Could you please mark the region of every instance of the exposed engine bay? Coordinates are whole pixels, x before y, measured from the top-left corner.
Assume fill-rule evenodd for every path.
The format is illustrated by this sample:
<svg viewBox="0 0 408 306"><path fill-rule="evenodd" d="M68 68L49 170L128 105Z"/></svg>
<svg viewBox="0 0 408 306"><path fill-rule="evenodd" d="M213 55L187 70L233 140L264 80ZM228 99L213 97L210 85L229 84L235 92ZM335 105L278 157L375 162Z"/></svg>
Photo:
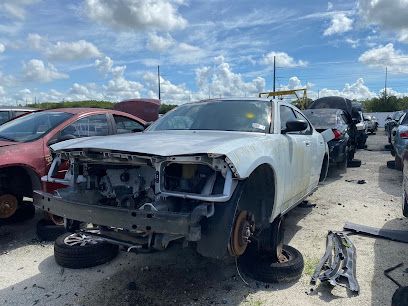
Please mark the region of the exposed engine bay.
<svg viewBox="0 0 408 306"><path fill-rule="evenodd" d="M170 241L181 239L185 241L199 241L201 237L201 227L204 221L214 215L215 203L229 201L238 182L224 156L218 156L150 157L125 154L76 151L74 152L59 152L55 158L48 174L42 181L61 183L69 187L56 190L57 197L45 199L49 194L43 193L41 208L66 218L96 224L102 226L104 233L115 232L115 236L127 233L126 241L135 239L145 247L159 249L166 248ZM59 172L65 160L69 161L69 168L63 179L55 178L55 173ZM68 207L75 204L77 210Z"/></svg>

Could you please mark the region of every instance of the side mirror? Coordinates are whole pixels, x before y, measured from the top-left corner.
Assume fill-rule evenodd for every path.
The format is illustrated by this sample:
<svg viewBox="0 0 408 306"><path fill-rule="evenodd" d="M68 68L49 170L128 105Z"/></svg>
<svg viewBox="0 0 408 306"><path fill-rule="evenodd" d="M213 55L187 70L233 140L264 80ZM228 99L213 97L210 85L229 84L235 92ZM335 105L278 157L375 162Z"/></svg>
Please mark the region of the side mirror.
<svg viewBox="0 0 408 306"><path fill-rule="evenodd" d="M292 120L287 122L286 123L286 129L281 132L284 134L285 134L289 132L298 132L306 130L308 126L308 124L306 121L302 120Z"/></svg>

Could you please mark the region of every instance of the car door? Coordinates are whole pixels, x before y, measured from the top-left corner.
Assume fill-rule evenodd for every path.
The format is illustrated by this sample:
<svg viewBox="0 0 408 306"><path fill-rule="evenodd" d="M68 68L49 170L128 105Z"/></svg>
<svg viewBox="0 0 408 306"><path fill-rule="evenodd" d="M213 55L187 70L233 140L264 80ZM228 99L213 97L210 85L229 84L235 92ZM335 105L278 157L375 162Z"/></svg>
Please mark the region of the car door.
<svg viewBox="0 0 408 306"><path fill-rule="evenodd" d="M298 132L299 140L301 141L304 148L303 165L302 170L305 177L302 181L302 197L308 194L310 190L311 184L317 180L321 171L315 171L316 169L320 170L319 166L320 162L319 155L317 151L319 146L320 146L317 132L313 129L310 123L304 115L298 110L294 109L295 114L298 120L302 120L308 123L308 127L305 131Z"/></svg>
<svg viewBox="0 0 408 306"><path fill-rule="evenodd" d="M297 132L284 133L286 126L286 122L297 119L293 108L286 105L279 105L281 131L285 144L282 148L281 153L285 162L286 171L285 172L284 185L283 210L287 209L296 203L303 195L305 190L309 184L309 178L307 177L304 169L306 168L305 163L307 159L306 152L309 148L310 144L307 144L305 136Z"/></svg>

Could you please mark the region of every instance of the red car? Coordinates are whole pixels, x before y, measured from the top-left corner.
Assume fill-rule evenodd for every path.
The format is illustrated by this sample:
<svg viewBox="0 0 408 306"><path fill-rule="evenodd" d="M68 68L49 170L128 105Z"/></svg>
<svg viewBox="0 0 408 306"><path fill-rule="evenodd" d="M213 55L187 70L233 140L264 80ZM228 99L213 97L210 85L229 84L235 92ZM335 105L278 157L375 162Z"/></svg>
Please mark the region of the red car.
<svg viewBox="0 0 408 306"><path fill-rule="evenodd" d="M32 197L33 189L42 189L41 177L47 174L52 159L49 145L69 139L92 136L101 136L136 132L143 131L146 126L146 122L138 117L119 111L102 109L82 108L67 108L35 112L0 125L0 219L8 219L24 208L23 197Z"/></svg>

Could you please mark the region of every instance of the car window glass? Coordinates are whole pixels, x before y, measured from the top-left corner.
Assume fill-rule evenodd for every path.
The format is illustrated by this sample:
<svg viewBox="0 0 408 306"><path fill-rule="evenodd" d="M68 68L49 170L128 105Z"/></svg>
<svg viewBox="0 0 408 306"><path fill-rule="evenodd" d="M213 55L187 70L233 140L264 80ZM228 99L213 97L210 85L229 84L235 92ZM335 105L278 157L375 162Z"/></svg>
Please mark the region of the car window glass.
<svg viewBox="0 0 408 306"><path fill-rule="evenodd" d="M109 134L108 123L107 118L105 114L101 114L99 115L95 115L86 117L78 120L64 128L60 133L60 137L72 136L72 138L76 138L94 136L104 136Z"/></svg>
<svg viewBox="0 0 408 306"><path fill-rule="evenodd" d="M291 108L283 105L281 105L280 108L280 112L281 130L287 129L286 128L286 124L289 120L290 121L296 120L296 117Z"/></svg>
<svg viewBox="0 0 408 306"><path fill-rule="evenodd" d="M9 111L0 111L0 124L1 124L9 120L10 118Z"/></svg>
<svg viewBox="0 0 408 306"><path fill-rule="evenodd" d="M312 129L309 122L308 121L303 114L295 110L295 112L297 119L305 121L308 125L307 129L306 129L300 133L307 134L311 134L312 130Z"/></svg>
<svg viewBox="0 0 408 306"><path fill-rule="evenodd" d="M219 101L216 100L212 101L206 101L181 105L150 126L148 131L171 130L212 130L231 131L254 132L267 133L269 130L271 119L271 104L265 101L237 100Z"/></svg>
<svg viewBox="0 0 408 306"><path fill-rule="evenodd" d="M32 141L38 139L46 134L63 122L70 118L73 115L68 113L63 112L51 111L43 111L45 112L32 113L10 121L0 126L0 137L7 138L19 142L23 142Z"/></svg>
<svg viewBox="0 0 408 306"><path fill-rule="evenodd" d="M16 111L14 112L15 116L15 117L19 117L20 116L29 113L26 111Z"/></svg>
<svg viewBox="0 0 408 306"><path fill-rule="evenodd" d="M131 133L134 132L143 131L144 129L143 125L136 121L126 117L118 115L113 115L116 124L117 134Z"/></svg>

